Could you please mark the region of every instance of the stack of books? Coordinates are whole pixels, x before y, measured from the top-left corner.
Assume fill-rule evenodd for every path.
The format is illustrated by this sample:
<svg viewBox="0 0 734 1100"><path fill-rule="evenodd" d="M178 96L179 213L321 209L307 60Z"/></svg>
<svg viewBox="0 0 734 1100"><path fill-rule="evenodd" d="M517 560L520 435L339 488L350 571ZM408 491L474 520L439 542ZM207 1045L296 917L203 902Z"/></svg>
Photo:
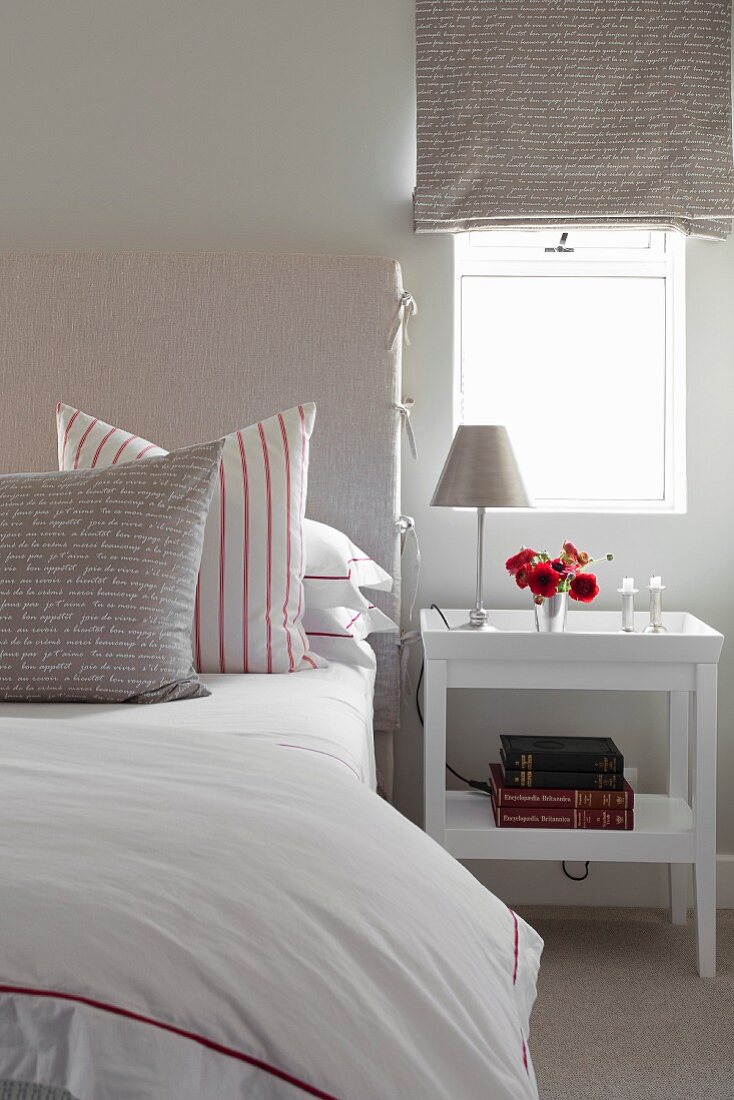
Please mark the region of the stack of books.
<svg viewBox="0 0 734 1100"><path fill-rule="evenodd" d="M501 763L491 763L489 779L495 821L498 827L632 830L634 826L634 791L623 777L624 758L612 739L599 737L542 737L501 735Z"/></svg>

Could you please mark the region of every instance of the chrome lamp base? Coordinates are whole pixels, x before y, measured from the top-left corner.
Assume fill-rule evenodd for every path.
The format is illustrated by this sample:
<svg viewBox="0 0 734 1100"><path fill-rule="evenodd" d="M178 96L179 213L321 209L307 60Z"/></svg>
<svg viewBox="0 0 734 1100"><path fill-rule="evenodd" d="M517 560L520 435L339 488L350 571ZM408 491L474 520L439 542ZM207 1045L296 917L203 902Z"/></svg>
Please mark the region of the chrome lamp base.
<svg viewBox="0 0 734 1100"><path fill-rule="evenodd" d="M494 626L489 623L489 611L483 607L475 608L470 611L469 621L462 625L461 629L468 629L487 632L497 632L499 628Z"/></svg>
<svg viewBox="0 0 734 1100"><path fill-rule="evenodd" d="M488 632L497 632L500 628L494 626L489 623L489 611L482 607L475 608L470 611L469 620L450 628L454 630L468 630Z"/></svg>
<svg viewBox="0 0 734 1100"><path fill-rule="evenodd" d="M476 594L474 608L470 611L468 623L463 623L455 629L468 629L496 632L497 628L489 624L489 612L483 605L483 562L484 540L484 520L486 512L486 508L480 506L477 510L477 559Z"/></svg>

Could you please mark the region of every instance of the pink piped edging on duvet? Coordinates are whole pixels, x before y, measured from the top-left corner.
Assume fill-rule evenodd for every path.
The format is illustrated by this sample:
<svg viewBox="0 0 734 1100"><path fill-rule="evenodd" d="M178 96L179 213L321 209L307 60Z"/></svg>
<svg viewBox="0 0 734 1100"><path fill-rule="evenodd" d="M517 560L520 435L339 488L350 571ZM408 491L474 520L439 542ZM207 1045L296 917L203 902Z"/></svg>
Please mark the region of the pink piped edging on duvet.
<svg viewBox="0 0 734 1100"><path fill-rule="evenodd" d="M198 1034L165 1022L154 1019L116 1005L75 994L45 989L0 984L0 992L11 995L41 997L78 1003L94 1009L106 1012L157 1028L197 1043L212 1051L248 1064L299 1089L306 1094L322 1100L339 1100L334 1095L325 1092L262 1060Z"/></svg>
<svg viewBox="0 0 734 1100"><path fill-rule="evenodd" d="M513 985L517 984L519 957L519 924L517 916L513 910L508 908L513 920L513 956L514 956L512 977ZM529 1075L527 1048L524 1036L521 1031L522 1053L522 1060L525 1071Z"/></svg>

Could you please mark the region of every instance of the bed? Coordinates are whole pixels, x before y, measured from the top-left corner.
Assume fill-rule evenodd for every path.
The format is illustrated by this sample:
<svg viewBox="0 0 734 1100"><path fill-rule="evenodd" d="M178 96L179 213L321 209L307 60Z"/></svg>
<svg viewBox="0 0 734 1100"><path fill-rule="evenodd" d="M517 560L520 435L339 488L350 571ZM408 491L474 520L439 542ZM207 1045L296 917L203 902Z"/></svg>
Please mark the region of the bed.
<svg viewBox="0 0 734 1100"><path fill-rule="evenodd" d="M111 704L0 704L0 727L8 737L25 737L24 730L38 723L51 724L62 738L68 730L114 739L151 724L164 735L186 731L199 736L212 727L223 734L246 741L261 740L327 755L340 760L359 781L374 790L377 785L372 713L375 673L368 668L333 662L316 676L280 676L275 687L271 676L254 674L249 676L204 674L200 677L211 692L211 697L188 700L186 707L160 706L153 709Z"/></svg>
<svg viewBox="0 0 734 1100"><path fill-rule="evenodd" d="M542 943L528 926L376 793L375 729L384 787L389 785L391 739L399 725L399 660L394 638L377 644L377 671L342 663L294 675L204 676L211 696L155 706L0 703L0 1090L81 1100L188 1100L202 1097L451 1100L487 1095L503 1100L537 1097L527 1034ZM374 594L383 611L399 619L400 328L407 305L397 263L369 257L93 254L0 257L3 359L15 365L0 412L0 446L5 470L50 469L55 464L49 414L59 398L98 409L171 448L213 437L299 400L315 401L319 411L309 483L308 515L344 529L397 579L393 591Z"/></svg>

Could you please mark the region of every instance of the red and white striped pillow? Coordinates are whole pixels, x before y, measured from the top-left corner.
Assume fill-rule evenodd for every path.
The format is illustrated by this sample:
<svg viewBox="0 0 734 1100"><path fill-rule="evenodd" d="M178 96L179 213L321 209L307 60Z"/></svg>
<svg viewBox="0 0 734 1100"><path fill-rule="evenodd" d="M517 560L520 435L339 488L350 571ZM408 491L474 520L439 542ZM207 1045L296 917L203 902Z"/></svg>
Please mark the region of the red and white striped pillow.
<svg viewBox="0 0 734 1100"><path fill-rule="evenodd" d="M195 666L200 672L257 673L282 673L323 666L326 662L311 652L302 622L305 559L303 525L306 498L309 442L317 409L307 403L224 437L218 489L213 498L207 522L199 578L192 638ZM109 466L167 453L152 442L108 424L77 409L61 404L56 407L60 470Z"/></svg>

